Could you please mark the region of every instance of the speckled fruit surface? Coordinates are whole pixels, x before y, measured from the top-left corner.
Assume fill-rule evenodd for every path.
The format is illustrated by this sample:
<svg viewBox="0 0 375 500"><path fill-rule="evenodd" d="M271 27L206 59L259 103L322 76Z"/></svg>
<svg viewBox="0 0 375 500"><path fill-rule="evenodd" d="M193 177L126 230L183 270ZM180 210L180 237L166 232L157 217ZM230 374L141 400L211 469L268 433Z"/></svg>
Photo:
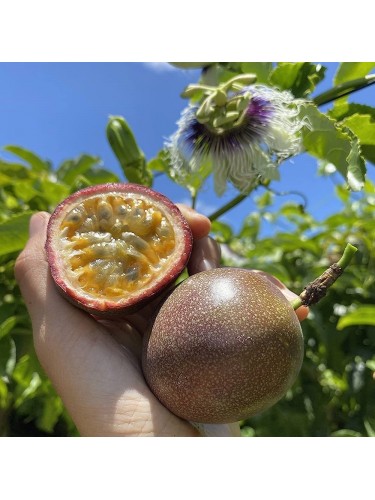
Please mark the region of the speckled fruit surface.
<svg viewBox="0 0 375 500"><path fill-rule="evenodd" d="M304 345L301 327L294 310L278 288L263 276L249 270L233 268L220 268L192 275L177 287L164 303L157 316L151 332L144 342L143 359L143 370L147 381L154 394L173 413L187 420L205 423L227 423L241 420L267 409L279 400L293 383L298 375L303 359Z"/></svg>
<svg viewBox="0 0 375 500"><path fill-rule="evenodd" d="M75 305L97 316L108 317L123 315L134 312L164 289L178 277L186 266L192 247L192 234L188 224L176 205L163 195L153 190L140 185L128 183L92 186L76 192L60 203L50 218L47 231L46 252L52 276L60 292Z"/></svg>

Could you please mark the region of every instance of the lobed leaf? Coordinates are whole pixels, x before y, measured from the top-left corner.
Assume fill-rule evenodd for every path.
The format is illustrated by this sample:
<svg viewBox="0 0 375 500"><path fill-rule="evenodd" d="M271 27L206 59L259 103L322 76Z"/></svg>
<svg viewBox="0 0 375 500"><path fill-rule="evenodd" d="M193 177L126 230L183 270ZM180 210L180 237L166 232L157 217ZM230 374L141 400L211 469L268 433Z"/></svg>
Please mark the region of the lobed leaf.
<svg viewBox="0 0 375 500"><path fill-rule="evenodd" d="M370 106L353 103L349 103L346 101L338 100L330 111L329 115L339 121L345 126L349 128L357 135L360 140L362 154L366 160L374 164L375 162L375 108Z"/></svg>
<svg viewBox="0 0 375 500"><path fill-rule="evenodd" d="M347 181L351 189L355 191L363 187L365 179L365 168L363 158L360 151L358 141L354 134L350 134L339 127L334 120L319 111L315 105L309 103L301 106L301 119L306 120L307 125L304 129L303 134L303 143L307 151L312 155L328 163L332 163L341 174Z"/></svg>
<svg viewBox="0 0 375 500"><path fill-rule="evenodd" d="M364 160L362 156L358 138L355 135L352 139L352 147L349 154L347 158L348 166L347 177L348 183L350 187L353 191L358 191L362 190L364 186L365 180L366 169Z"/></svg>

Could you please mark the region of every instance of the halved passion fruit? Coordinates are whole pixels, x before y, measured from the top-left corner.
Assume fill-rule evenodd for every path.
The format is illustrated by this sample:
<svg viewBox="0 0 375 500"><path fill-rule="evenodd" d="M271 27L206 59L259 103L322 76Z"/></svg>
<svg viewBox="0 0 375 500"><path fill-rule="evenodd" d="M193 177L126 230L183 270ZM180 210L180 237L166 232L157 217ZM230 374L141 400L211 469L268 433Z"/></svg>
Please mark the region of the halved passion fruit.
<svg viewBox="0 0 375 500"><path fill-rule="evenodd" d="M99 184L74 193L57 206L50 219L47 232L46 250L52 276L56 284L65 297L77 306L95 315L107 317L126 314L136 311L174 281L184 269L190 256L192 245L192 235L189 225L177 207L165 196L153 190L137 184Z"/></svg>

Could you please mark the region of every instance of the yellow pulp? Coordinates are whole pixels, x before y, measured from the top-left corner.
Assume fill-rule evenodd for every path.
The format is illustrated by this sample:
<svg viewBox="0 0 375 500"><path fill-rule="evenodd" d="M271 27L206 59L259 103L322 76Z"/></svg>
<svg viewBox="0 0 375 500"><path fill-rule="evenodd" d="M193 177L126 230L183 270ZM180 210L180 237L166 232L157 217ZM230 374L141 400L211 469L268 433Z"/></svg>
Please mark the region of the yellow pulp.
<svg viewBox="0 0 375 500"><path fill-rule="evenodd" d="M70 268L82 289L87 293L97 297L102 296L113 299L120 299L129 293L140 290L162 271L175 247L175 234L171 224L162 211L146 200L126 195L122 196L114 193L92 197L80 203L67 214L61 224L61 229L67 252Z"/></svg>

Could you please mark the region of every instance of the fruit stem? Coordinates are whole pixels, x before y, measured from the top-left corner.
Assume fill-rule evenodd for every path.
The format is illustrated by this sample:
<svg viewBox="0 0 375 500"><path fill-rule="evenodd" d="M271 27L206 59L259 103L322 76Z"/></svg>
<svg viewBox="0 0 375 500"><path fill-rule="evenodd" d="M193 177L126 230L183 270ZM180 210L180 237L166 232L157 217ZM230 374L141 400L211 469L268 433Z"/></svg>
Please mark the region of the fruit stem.
<svg viewBox="0 0 375 500"><path fill-rule="evenodd" d="M343 254L337 263L333 264L317 278L306 286L298 298L291 303L294 310L298 309L301 306L310 306L320 301L325 296L328 289L337 280L344 270L349 264L352 258L358 249L351 244L347 244Z"/></svg>

